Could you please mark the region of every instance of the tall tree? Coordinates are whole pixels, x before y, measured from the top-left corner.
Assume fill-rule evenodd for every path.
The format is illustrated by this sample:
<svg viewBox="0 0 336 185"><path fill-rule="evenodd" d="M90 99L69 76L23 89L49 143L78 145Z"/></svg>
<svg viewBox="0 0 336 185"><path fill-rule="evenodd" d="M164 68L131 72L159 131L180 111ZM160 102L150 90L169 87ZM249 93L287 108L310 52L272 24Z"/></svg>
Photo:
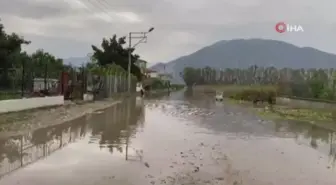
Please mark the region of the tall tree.
<svg viewBox="0 0 336 185"><path fill-rule="evenodd" d="M32 54L32 62L29 64L27 64L27 68L29 68L34 75L32 76L39 78L45 78L43 77L52 78L59 78L60 74L64 69L63 60L61 59L56 58L56 57L49 53L44 51L43 49L38 50Z"/></svg>
<svg viewBox="0 0 336 185"><path fill-rule="evenodd" d="M184 69L183 73L181 73L181 76L184 80L187 86L191 86L198 82L200 77L198 72L197 70L193 68L188 67Z"/></svg>
<svg viewBox="0 0 336 185"><path fill-rule="evenodd" d="M118 38L114 34L113 37L109 39L104 38L101 44L101 49L96 46L92 45L92 48L94 52L93 55L99 65L104 67L110 64L115 64L120 66L125 70L127 71L128 69L129 56L128 53L131 52L131 73L136 76L139 80L143 77L142 76L140 69L135 64L135 62L139 59L139 55L133 54L134 50L133 48L125 48L124 46L126 42L126 40L125 42L126 37L122 37Z"/></svg>
<svg viewBox="0 0 336 185"><path fill-rule="evenodd" d="M11 85L9 77L9 72L14 65L14 58L21 54L21 46L25 44L29 44L30 42L21 37L15 33L8 34L5 32L3 24L0 23L0 69L1 67L0 81L2 88L9 88Z"/></svg>

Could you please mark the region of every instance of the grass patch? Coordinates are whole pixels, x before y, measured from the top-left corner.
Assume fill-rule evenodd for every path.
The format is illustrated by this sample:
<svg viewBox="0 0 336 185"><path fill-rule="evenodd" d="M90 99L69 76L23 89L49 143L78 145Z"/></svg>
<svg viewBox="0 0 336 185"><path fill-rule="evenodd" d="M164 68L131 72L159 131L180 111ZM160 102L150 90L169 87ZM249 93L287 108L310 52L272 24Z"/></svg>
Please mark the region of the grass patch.
<svg viewBox="0 0 336 185"><path fill-rule="evenodd" d="M265 119L276 120L287 120L292 121L295 123L299 122L302 123L312 124L325 129L336 131L335 117L336 113L332 111L329 111L317 109L293 109L286 107L274 107L273 111L268 109L262 108L254 109L256 110L258 115Z"/></svg>
<svg viewBox="0 0 336 185"><path fill-rule="evenodd" d="M268 108L258 108L254 109L258 112L258 114L264 117L275 119L284 119L314 122L314 121L331 122L335 121L336 119L336 112L324 110L316 109L290 108L291 107L281 106L273 106L273 108L272 109Z"/></svg>
<svg viewBox="0 0 336 185"><path fill-rule="evenodd" d="M240 91L235 92L231 94L229 94L229 97L232 99L239 100L250 101L254 102L257 101L274 102L271 104L275 104L276 98L276 91L272 89L265 89L259 88L261 89L252 88L248 88L250 89L243 89Z"/></svg>
<svg viewBox="0 0 336 185"><path fill-rule="evenodd" d="M268 104L263 104L253 105L253 103L248 101L229 99L227 102L240 105L249 108L262 118L266 120L287 120L296 123L298 122L303 123L311 124L323 128L336 131L336 110L330 109L324 109L302 108L297 108L291 107L287 105L272 105L272 109Z"/></svg>
<svg viewBox="0 0 336 185"><path fill-rule="evenodd" d="M278 105L273 105L272 108L268 105L263 104L259 105L254 105L250 102L247 101L237 100L230 99L228 102L241 105L245 107L249 107L259 115L265 118L275 119L290 120L294 120L305 121L314 122L318 121L323 122L335 122L336 120L336 110L317 109L297 108L293 108L288 106Z"/></svg>
<svg viewBox="0 0 336 185"><path fill-rule="evenodd" d="M12 92L0 91L0 100L16 99L18 99L22 98L21 93L16 92Z"/></svg>

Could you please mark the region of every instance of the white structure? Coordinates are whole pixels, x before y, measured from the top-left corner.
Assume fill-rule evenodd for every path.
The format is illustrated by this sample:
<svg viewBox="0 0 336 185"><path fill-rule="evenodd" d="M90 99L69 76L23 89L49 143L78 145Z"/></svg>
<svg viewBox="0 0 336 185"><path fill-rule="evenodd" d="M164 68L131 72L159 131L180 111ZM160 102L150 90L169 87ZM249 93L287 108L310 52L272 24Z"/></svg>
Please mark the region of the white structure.
<svg viewBox="0 0 336 185"><path fill-rule="evenodd" d="M19 99L1 100L0 103L0 113L14 112L19 111L37 108L48 107L62 105L64 105L64 99L63 95L61 96L44 97L28 98Z"/></svg>
<svg viewBox="0 0 336 185"><path fill-rule="evenodd" d="M145 74L147 67L147 62L143 60L139 59L135 62L135 66L136 65L139 67L142 74Z"/></svg>
<svg viewBox="0 0 336 185"><path fill-rule="evenodd" d="M149 73L150 77L153 78L158 78L159 76L158 72L154 71L153 71Z"/></svg>
<svg viewBox="0 0 336 185"><path fill-rule="evenodd" d="M91 94L85 93L83 96L83 100L86 101L90 101L94 100L93 94Z"/></svg>
<svg viewBox="0 0 336 185"><path fill-rule="evenodd" d="M46 79L42 78L34 78L34 81L33 88L35 92L40 90L49 89L57 89L58 81L58 79L53 79L49 78L45 80ZM46 80L46 88L45 86L45 82Z"/></svg>
<svg viewBox="0 0 336 185"><path fill-rule="evenodd" d="M142 83L138 82L136 86L136 92L140 92L141 90L142 89L143 89Z"/></svg>
<svg viewBox="0 0 336 185"><path fill-rule="evenodd" d="M216 96L215 97L216 101L223 101L224 97L223 96L223 92L216 92Z"/></svg>

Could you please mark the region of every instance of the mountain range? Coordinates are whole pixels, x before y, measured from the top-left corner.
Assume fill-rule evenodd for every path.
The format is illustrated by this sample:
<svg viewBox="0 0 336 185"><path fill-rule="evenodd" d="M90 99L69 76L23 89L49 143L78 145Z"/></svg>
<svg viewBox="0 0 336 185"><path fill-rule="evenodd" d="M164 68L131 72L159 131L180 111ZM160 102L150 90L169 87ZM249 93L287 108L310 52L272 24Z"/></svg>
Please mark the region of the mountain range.
<svg viewBox="0 0 336 185"><path fill-rule="evenodd" d="M202 68L207 66L218 69L233 68L246 68L252 65L255 65L265 67L273 66L277 68L282 68L286 67L291 68L336 68L336 55L318 50L310 47L299 47L282 41L261 39L238 39L234 40L223 40L201 49L189 55L180 57L167 63L158 63L152 66L151 69L161 72L172 73L176 84L176 82L182 83L182 78L180 77L180 73L186 67Z"/></svg>

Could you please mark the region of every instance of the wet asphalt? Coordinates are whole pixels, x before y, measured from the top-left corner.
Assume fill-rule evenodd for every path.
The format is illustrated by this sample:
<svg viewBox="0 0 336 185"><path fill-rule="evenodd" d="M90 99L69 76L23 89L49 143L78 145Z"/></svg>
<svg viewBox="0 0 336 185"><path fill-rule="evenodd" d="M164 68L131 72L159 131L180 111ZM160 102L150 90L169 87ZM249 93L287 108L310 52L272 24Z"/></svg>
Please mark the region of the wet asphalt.
<svg viewBox="0 0 336 185"><path fill-rule="evenodd" d="M336 133L304 123L283 121L276 122L259 118L248 108L223 102L215 102L212 97L181 92L177 92L169 95L147 98L131 98L104 111L98 112L70 122L41 129L22 135L14 136L0 140L0 185L35 185L39 184L48 185L126 185L177 184L270 185L336 185L336 173L334 169L336 158Z"/></svg>

